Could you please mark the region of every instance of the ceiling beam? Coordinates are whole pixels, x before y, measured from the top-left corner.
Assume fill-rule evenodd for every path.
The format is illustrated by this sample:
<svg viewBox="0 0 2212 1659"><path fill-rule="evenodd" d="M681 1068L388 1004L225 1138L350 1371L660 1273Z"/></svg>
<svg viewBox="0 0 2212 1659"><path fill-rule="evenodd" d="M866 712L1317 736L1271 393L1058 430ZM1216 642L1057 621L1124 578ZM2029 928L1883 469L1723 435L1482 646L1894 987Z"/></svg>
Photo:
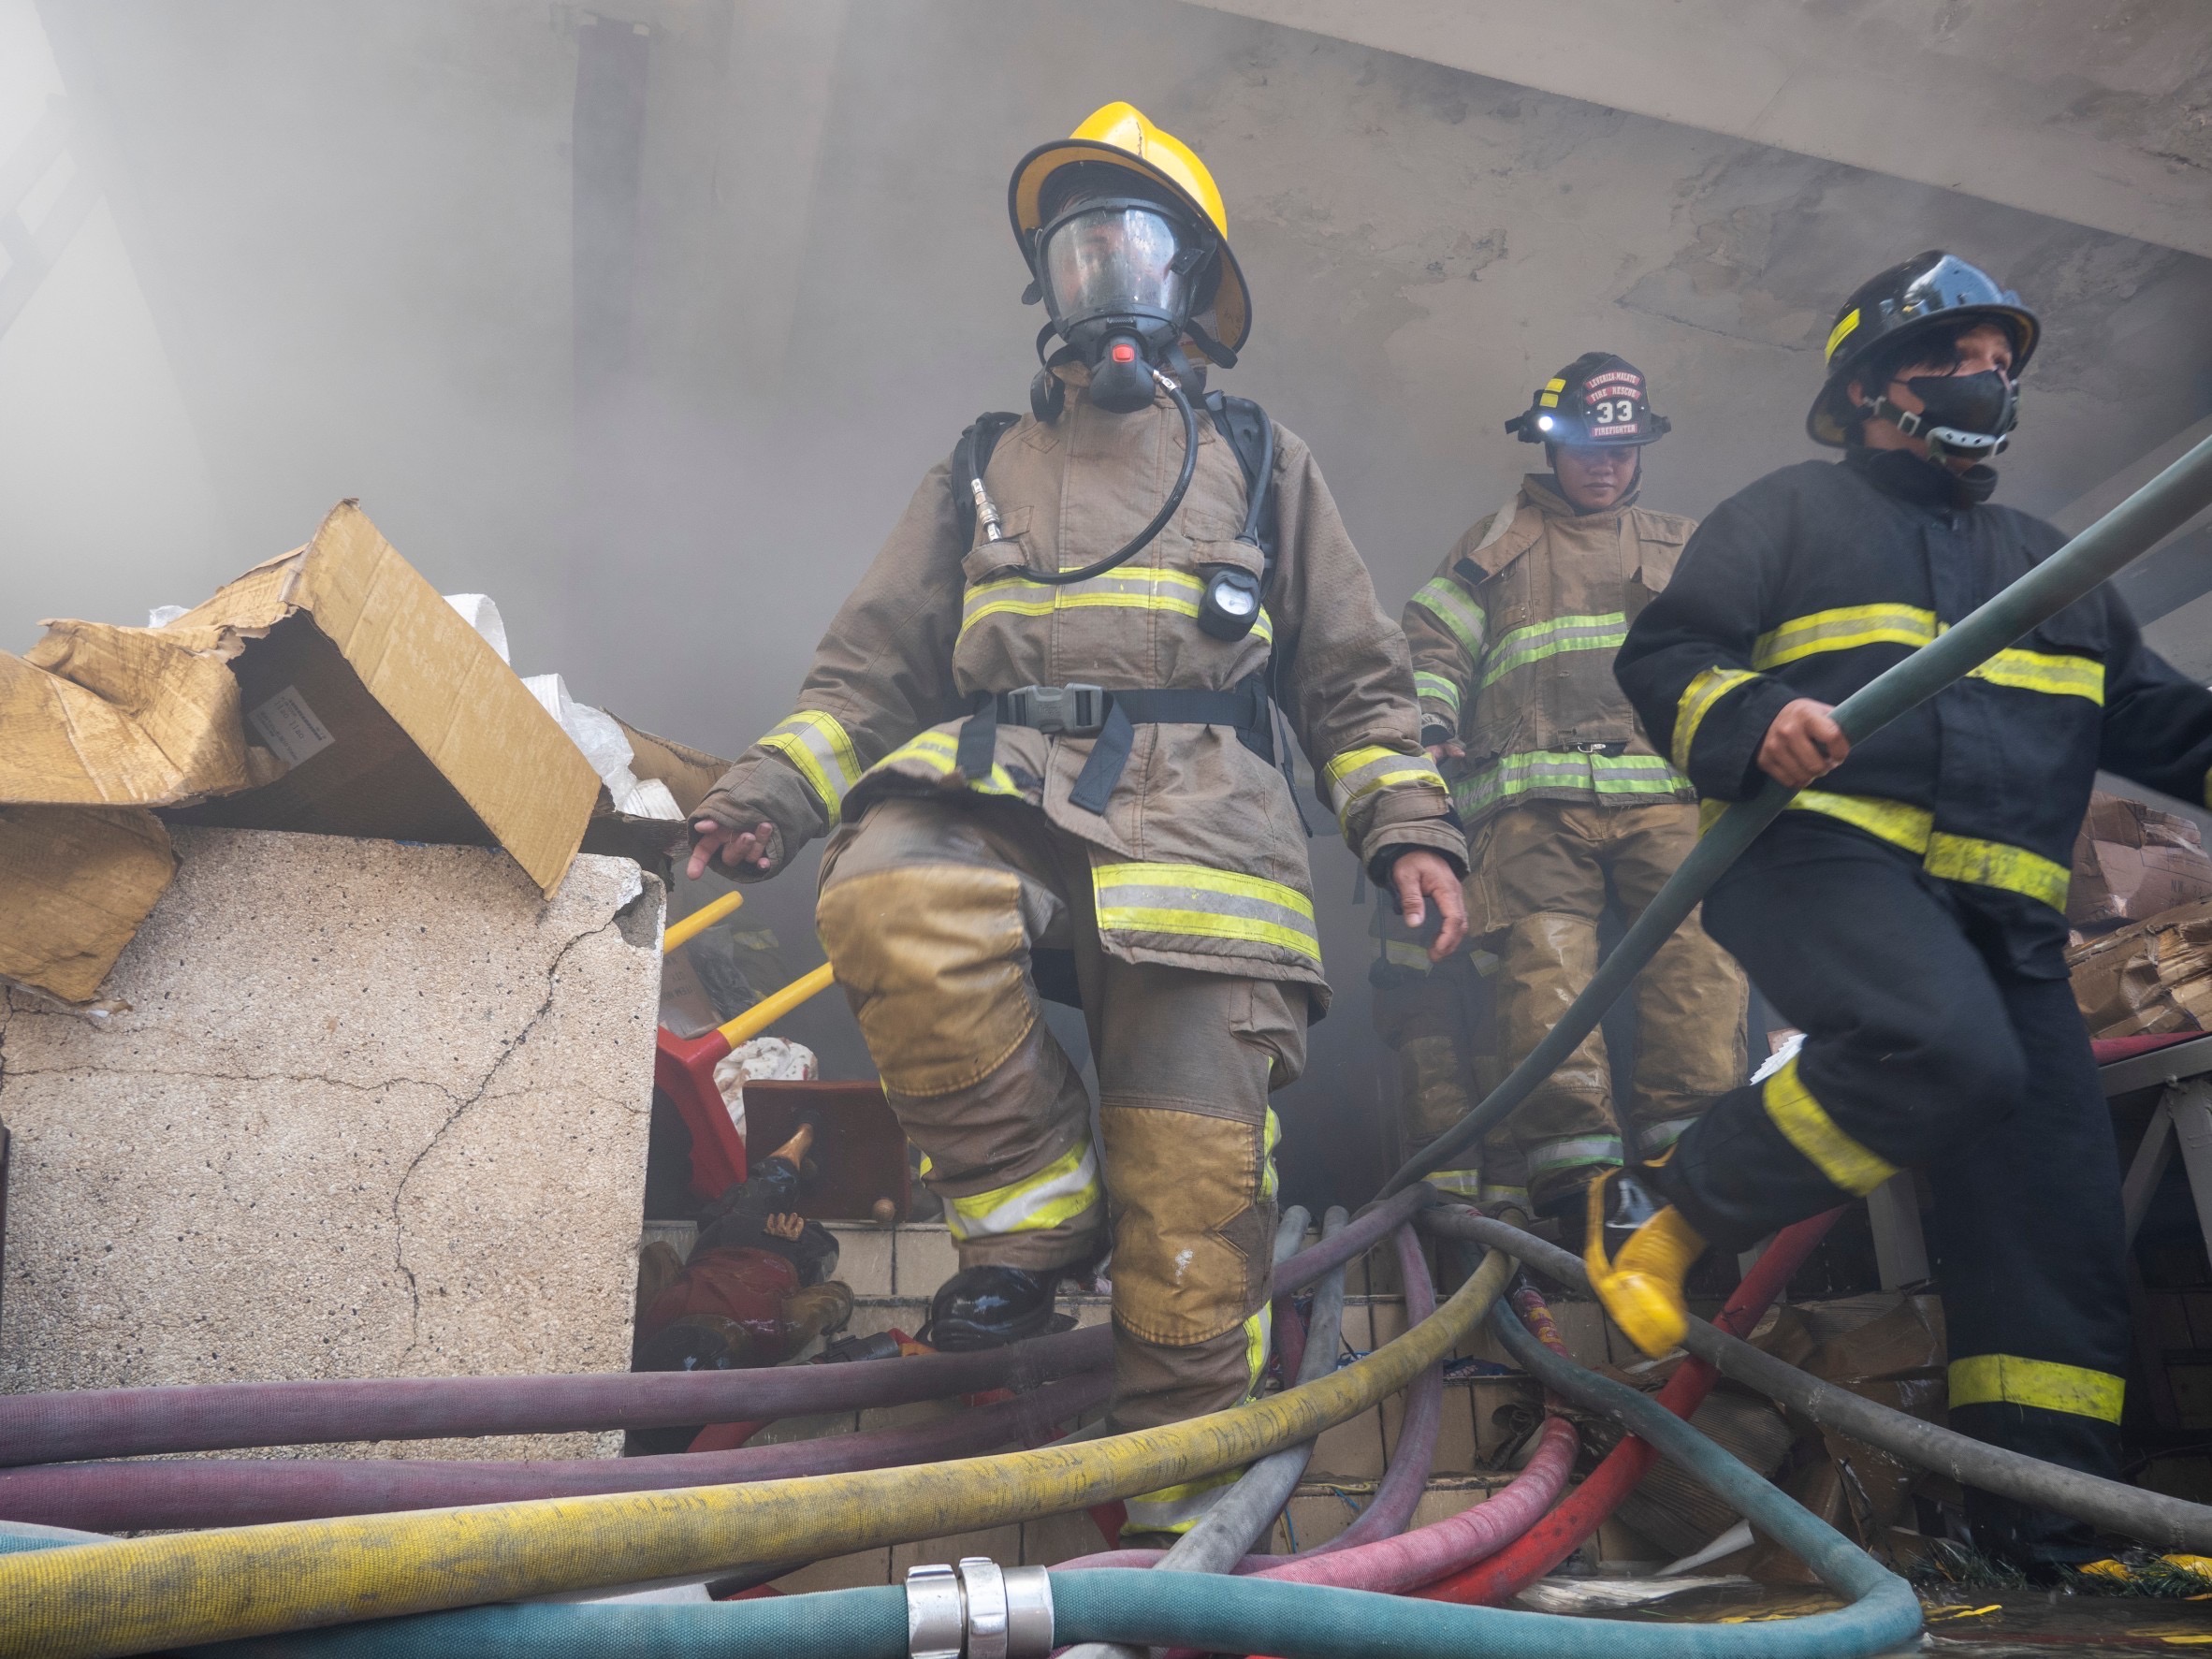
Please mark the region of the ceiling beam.
<svg viewBox="0 0 2212 1659"><path fill-rule="evenodd" d="M2151 243L2212 257L2212 141L2202 129L2202 105L2212 81L2212 8L2196 0L2007 0L2000 7L1884 0L1838 7L1748 0L1194 0L1195 4L1544 91L1945 189Z"/></svg>

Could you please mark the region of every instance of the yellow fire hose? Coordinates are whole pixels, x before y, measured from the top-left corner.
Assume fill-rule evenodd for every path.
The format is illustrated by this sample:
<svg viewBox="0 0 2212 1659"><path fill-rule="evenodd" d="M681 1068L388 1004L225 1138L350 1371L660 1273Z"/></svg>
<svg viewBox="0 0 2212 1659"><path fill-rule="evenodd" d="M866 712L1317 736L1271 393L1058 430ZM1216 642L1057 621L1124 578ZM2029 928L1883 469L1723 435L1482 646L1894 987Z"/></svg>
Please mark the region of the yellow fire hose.
<svg viewBox="0 0 2212 1659"><path fill-rule="evenodd" d="M777 1481L235 1528L32 1551L0 1557L0 1659L87 1659L722 1570L755 1562L822 1558L882 1545L941 1536L1087 1506L1242 1465L1346 1420L1406 1386L1474 1329L1513 1273L1513 1260L1495 1251L1435 1315L1357 1363L1314 1382L1229 1411L1100 1440L950 1463Z"/></svg>

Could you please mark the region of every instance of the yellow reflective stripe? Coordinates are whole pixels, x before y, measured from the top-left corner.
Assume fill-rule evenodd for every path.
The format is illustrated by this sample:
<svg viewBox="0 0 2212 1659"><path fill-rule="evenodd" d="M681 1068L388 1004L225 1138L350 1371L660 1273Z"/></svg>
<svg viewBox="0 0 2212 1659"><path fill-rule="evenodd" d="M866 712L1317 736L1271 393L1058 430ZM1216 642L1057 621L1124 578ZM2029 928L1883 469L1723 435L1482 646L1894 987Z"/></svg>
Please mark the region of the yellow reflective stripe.
<svg viewBox="0 0 2212 1659"><path fill-rule="evenodd" d="M900 764L916 764L939 776L950 776L957 766L957 739L950 734L929 730L886 756L876 769L889 768ZM994 764L988 779L968 781L968 787L979 793L1021 797L1023 793L1002 764Z"/></svg>
<svg viewBox="0 0 2212 1659"><path fill-rule="evenodd" d="M1698 673L1689 683L1679 701L1670 750L1674 765L1687 772L1691 750L1699 724L1716 703L1733 690L1760 677L1749 671L1714 666Z"/></svg>
<svg viewBox="0 0 2212 1659"><path fill-rule="evenodd" d="M1457 683L1448 677L1426 671L1416 671L1415 677L1417 695L1421 699L1438 704L1449 711L1455 720L1461 706L1461 691Z"/></svg>
<svg viewBox="0 0 2212 1659"><path fill-rule="evenodd" d="M1487 633L1487 617L1479 604L1459 583L1446 575L1433 578L1414 594L1411 603L1429 613L1467 652L1471 668L1480 661Z"/></svg>
<svg viewBox="0 0 2212 1659"><path fill-rule="evenodd" d="M2027 850L2002 843L1934 832L1929 837L1923 864L1929 873L1943 879L1988 886L2017 893L2063 911L2071 880L2069 868Z"/></svg>
<svg viewBox="0 0 2212 1659"><path fill-rule="evenodd" d="M1763 1084L1763 1102L1768 1114L1785 1138L1835 1186L1855 1196L1863 1196L1897 1173L1896 1168L1845 1133L1804 1085L1797 1075L1797 1056L1794 1055Z"/></svg>
<svg viewBox="0 0 2212 1659"><path fill-rule="evenodd" d="M1499 638L1489 658L1479 685L1486 689L1511 671L1565 652L1618 648L1625 642L1627 621L1624 612L1564 616L1514 629Z"/></svg>
<svg viewBox="0 0 2212 1659"><path fill-rule="evenodd" d="M1262 1163L1262 1195L1271 1201L1279 1191L1279 1180L1274 1156L1282 1137L1281 1122L1273 1108L1265 1109L1263 1130Z"/></svg>
<svg viewBox="0 0 2212 1659"><path fill-rule="evenodd" d="M1791 808L1817 812L1847 822L1911 852L1923 853L1928 847L1933 817L1929 810L1877 797L1846 794L1812 789L1800 790L1790 803Z"/></svg>
<svg viewBox="0 0 2212 1659"><path fill-rule="evenodd" d="M2124 1377L2086 1368L2001 1354L1966 1357L1949 1363L1949 1405L2008 1404L2067 1413L2117 1424L2121 1419L2125 1385Z"/></svg>
<svg viewBox="0 0 2212 1659"><path fill-rule="evenodd" d="M1382 958L1391 965L1425 973L1430 971L1432 967L1425 948L1417 943L1392 939L1385 939L1382 942Z"/></svg>
<svg viewBox="0 0 2212 1659"><path fill-rule="evenodd" d="M1608 756L1563 751L1533 751L1505 756L1453 782L1450 789L1455 807L1464 820L1476 817L1518 795L1539 790L1587 792L1605 796L1642 794L1673 799L1690 787L1664 758L1649 755Z"/></svg>
<svg viewBox="0 0 2212 1659"><path fill-rule="evenodd" d="M803 775L831 818L835 818L843 796L864 771L851 737L835 718L822 711L799 710L761 739L761 746L783 756Z"/></svg>
<svg viewBox="0 0 2212 1659"><path fill-rule="evenodd" d="M1406 755L1387 747L1368 746L1342 751L1326 764L1323 774L1340 817L1361 799L1386 788L1403 785L1426 785L1445 793L1446 786L1440 773L1425 754Z"/></svg>
<svg viewBox="0 0 2212 1659"><path fill-rule="evenodd" d="M1239 1478L1244 1471L1239 1467L1127 1498L1125 1531L1178 1534L1188 1532L1217 1501L1222 1492Z"/></svg>
<svg viewBox="0 0 2212 1659"><path fill-rule="evenodd" d="M1167 569L1127 567L1074 585L1051 585L1015 577L992 580L969 589L964 598L961 634L984 618L995 614L1041 617L1063 610L1104 607L1157 610L1194 618L1200 616L1205 583L1193 574ZM1255 637L1272 643L1273 636L1272 618L1263 606L1252 631Z"/></svg>
<svg viewBox="0 0 2212 1659"><path fill-rule="evenodd" d="M1263 1303L1259 1310L1244 1321L1248 1380L1245 1400L1256 1398L1267 1365L1272 1339L1272 1304Z"/></svg>
<svg viewBox="0 0 2212 1659"><path fill-rule="evenodd" d="M1480 1170L1475 1168L1433 1171L1421 1179L1440 1192L1455 1193L1466 1198L1471 1201L1477 1199L1481 1190Z"/></svg>
<svg viewBox="0 0 2212 1659"><path fill-rule="evenodd" d="M1272 945L1320 962L1320 951L1311 901L1293 888L1255 877L1189 864L1131 863L1098 866L1094 870L1094 897L1100 932L1135 932L1233 939Z"/></svg>
<svg viewBox="0 0 2212 1659"><path fill-rule="evenodd" d="M1793 618L1760 635L1754 646L1753 665L1760 671L1818 654L1846 650L1871 644L1899 644L1916 648L1931 642L1941 631L1934 612L1923 608L1896 604L1871 604L1826 610Z"/></svg>
<svg viewBox="0 0 2212 1659"><path fill-rule="evenodd" d="M2079 696L2102 707L2104 698L2104 666L2098 659L2008 648L1970 672L1970 677L2008 687L2048 694Z"/></svg>
<svg viewBox="0 0 2212 1659"><path fill-rule="evenodd" d="M948 1228L956 1242L1044 1230L1066 1224L1105 1201L1094 1147L1085 1140L1035 1173L996 1189L947 1201L946 1215Z"/></svg>

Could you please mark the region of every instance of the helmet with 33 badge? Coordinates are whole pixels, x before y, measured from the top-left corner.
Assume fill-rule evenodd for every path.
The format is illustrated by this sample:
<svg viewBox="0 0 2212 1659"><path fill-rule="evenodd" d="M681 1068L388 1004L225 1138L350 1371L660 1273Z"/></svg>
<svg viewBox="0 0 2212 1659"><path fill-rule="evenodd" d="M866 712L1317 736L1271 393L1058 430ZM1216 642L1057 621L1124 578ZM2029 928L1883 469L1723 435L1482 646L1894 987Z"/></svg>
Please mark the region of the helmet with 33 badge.
<svg viewBox="0 0 2212 1659"><path fill-rule="evenodd" d="M1668 432L1671 422L1652 409L1645 377L1635 366L1612 353L1592 352L1579 357L1537 388L1527 410L1506 422L1506 430L1525 443L1590 447L1629 447L1649 444Z"/></svg>

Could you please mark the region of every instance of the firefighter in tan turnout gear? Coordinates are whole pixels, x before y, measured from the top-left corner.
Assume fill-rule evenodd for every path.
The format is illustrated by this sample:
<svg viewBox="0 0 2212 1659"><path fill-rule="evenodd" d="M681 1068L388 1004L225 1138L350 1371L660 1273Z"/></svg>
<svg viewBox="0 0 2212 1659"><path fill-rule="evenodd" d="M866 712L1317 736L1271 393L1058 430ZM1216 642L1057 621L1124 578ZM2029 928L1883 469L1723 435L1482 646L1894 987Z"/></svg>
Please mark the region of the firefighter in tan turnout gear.
<svg viewBox="0 0 2212 1659"><path fill-rule="evenodd" d="M1506 431L1544 446L1554 471L1527 476L1513 501L1466 533L1404 610L1428 751L1453 770L1452 794L1471 837L1470 933L1500 956L1495 1017L1504 1061L1514 1065L1540 1041L1589 982L1599 960L1599 923L1609 902L1633 921L1696 841L1697 811L1690 783L1652 749L1612 675L1613 658L1633 618L1666 583L1695 522L1637 507L1643 447L1666 433L1640 372L1616 355L1587 353L1544 384ZM1616 1117L1605 1039L1594 1032L1509 1121L1505 1133L1521 1165L1502 1181L1497 1169L1436 1171L1430 1179L1449 1190L1503 1192L1521 1179L1538 1215L1580 1214L1580 1195L1594 1172L1622 1164L1625 1127L1645 1157L1660 1155L1707 1104L1742 1080L1746 982L1693 916L1637 982L1633 1104L1625 1126Z"/></svg>
<svg viewBox="0 0 2212 1659"><path fill-rule="evenodd" d="M1216 187L1194 153L1123 103L1022 160L1009 188L1013 228L1055 338L1024 416L984 415L930 475L821 643L792 715L744 755L699 809L691 865L760 880L825 831L818 929L930 1186L942 1198L963 1265L932 1302L931 1338L948 1349L1015 1340L1050 1328L1056 1281L1112 1254L1117 1427L1137 1429L1236 1404L1255 1389L1267 1354L1275 1124L1267 1095L1300 1073L1308 1017L1326 1004L1302 825L1282 765L1285 724L1310 754L1348 843L1414 920L1440 912L1439 955L1462 938L1463 845L1441 777L1420 747L1410 664L1305 445L1247 401L1207 393L1192 355L1229 365L1248 333L1249 302ZM1039 1016L1040 988L1081 997L1098 1069L1102 1143L1093 1146L1084 1086ZM1132 1533L1186 1531L1231 1475L1131 1499Z"/></svg>

